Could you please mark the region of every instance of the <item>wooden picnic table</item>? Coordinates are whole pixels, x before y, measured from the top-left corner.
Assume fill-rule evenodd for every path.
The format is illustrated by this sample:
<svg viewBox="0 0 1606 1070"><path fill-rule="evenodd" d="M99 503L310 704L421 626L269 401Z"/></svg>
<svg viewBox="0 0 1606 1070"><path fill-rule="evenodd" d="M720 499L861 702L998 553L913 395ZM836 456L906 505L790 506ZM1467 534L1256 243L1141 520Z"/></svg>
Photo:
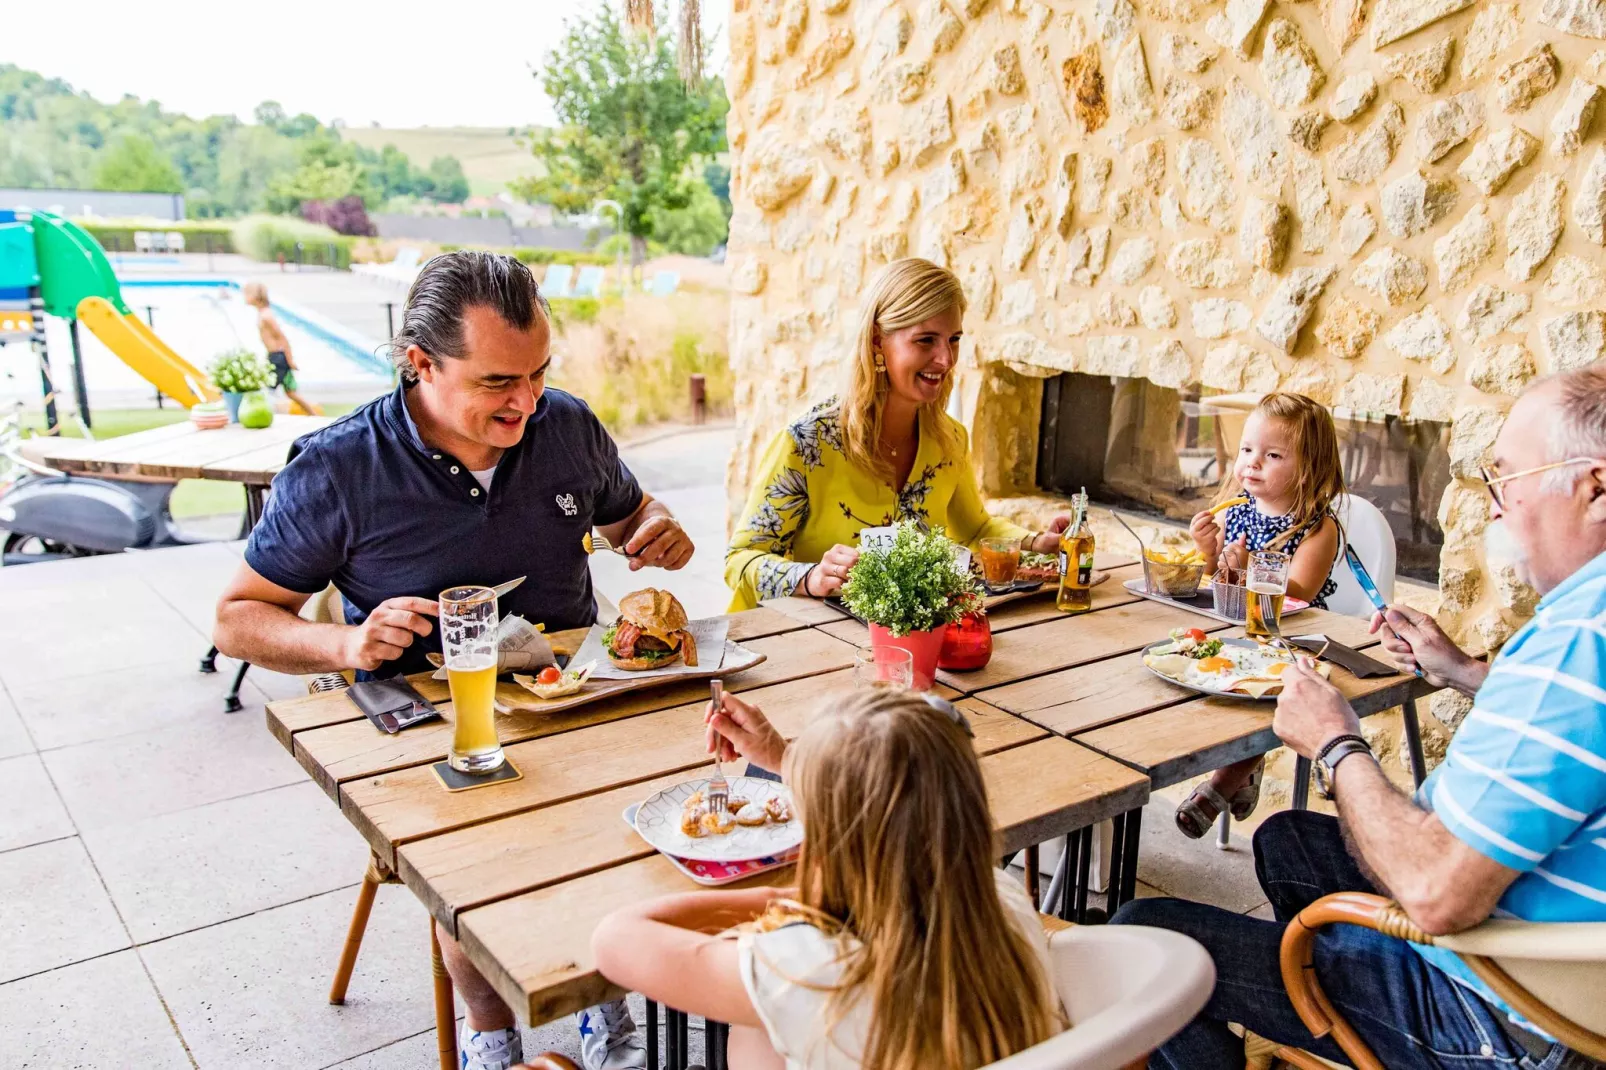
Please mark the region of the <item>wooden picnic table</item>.
<svg viewBox="0 0 1606 1070"><path fill-rule="evenodd" d="M436 925L457 936L472 961L525 1020L536 1025L618 994L593 968L588 944L597 920L622 903L697 887L622 821L623 810L661 788L704 774L705 682L676 683L620 695L558 714L498 713L499 737L522 779L454 794L443 791L429 766L447 756L453 713L446 684L419 673L412 682L442 710L443 719L390 736L373 727L344 693L332 691L268 704L268 726L367 840L380 873L393 873L425 903ZM941 683L934 690L959 705L971 722L1003 847L1012 852L1139 808L1149 799L1146 775ZM794 737L835 697L851 692L854 646L796 618L800 614L822 625L841 618L827 606L788 603L731 615L729 638L766 655L764 664L726 679L726 689L758 704L783 734ZM585 633L554 634L554 647L573 649ZM760 876L759 881L785 881L789 869Z"/></svg>

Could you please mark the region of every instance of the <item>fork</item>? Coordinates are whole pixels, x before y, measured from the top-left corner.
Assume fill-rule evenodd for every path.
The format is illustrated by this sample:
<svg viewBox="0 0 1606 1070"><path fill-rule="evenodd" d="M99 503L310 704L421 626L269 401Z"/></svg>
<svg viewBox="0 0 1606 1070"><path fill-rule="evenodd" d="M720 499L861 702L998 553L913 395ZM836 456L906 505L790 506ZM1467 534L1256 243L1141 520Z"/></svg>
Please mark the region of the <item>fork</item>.
<svg viewBox="0 0 1606 1070"><path fill-rule="evenodd" d="M614 546L606 536L594 533L587 533L583 538L583 544L587 554L593 554L599 552L611 552L629 558L639 556L630 553L622 547Z"/></svg>
<svg viewBox="0 0 1606 1070"><path fill-rule="evenodd" d="M715 775L708 783L705 789L705 801L710 812L717 814L726 811L729 795L729 785L723 773L716 744L713 760L715 765ZM717 710L722 706L723 696L723 684L721 680L713 678L710 682L712 705Z"/></svg>

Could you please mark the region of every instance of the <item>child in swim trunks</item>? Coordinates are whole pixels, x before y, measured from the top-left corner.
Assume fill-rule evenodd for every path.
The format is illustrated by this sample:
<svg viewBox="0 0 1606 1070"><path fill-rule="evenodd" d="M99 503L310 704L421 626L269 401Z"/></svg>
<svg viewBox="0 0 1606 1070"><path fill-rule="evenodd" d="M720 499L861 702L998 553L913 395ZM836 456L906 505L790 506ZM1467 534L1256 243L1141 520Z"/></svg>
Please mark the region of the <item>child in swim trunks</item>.
<svg viewBox="0 0 1606 1070"><path fill-rule="evenodd" d="M272 312L266 288L261 282L249 282L242 288L245 302L257 309L259 336L267 352L268 359L275 372L275 381L272 385L281 387L288 398L306 412L315 413L320 410L297 393L298 386L295 374L296 365L291 355L289 340Z"/></svg>

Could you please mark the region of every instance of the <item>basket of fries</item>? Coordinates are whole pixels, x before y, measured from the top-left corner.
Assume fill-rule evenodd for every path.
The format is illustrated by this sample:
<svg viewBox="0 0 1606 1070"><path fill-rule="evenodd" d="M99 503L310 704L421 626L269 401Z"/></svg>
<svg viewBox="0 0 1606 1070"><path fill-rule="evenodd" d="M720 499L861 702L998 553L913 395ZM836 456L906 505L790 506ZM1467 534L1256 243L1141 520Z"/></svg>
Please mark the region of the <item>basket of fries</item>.
<svg viewBox="0 0 1606 1070"><path fill-rule="evenodd" d="M1144 571L1148 591L1173 598L1191 598L1197 594L1206 566L1203 556L1194 548L1149 547L1144 550Z"/></svg>
<svg viewBox="0 0 1606 1070"><path fill-rule="evenodd" d="M1247 618L1247 603L1246 570L1223 566L1213 576L1211 590L1215 612L1219 615L1237 622L1244 622Z"/></svg>

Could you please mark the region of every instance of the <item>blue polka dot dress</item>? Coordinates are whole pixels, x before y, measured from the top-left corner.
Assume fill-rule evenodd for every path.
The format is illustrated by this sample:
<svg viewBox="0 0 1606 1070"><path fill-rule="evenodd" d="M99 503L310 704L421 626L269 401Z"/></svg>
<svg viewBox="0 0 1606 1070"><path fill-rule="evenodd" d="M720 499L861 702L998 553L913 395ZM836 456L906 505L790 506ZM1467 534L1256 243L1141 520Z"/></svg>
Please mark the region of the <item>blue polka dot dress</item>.
<svg viewBox="0 0 1606 1070"><path fill-rule="evenodd" d="M1248 551L1253 552L1265 549L1294 524L1292 516L1265 516L1258 511L1253 496L1245 494L1251 499L1246 503L1234 506L1224 512L1224 546L1243 538ZM1315 608L1327 609L1326 598L1338 589L1330 573L1312 603ZM1275 549L1292 555L1314 527L1294 534Z"/></svg>

